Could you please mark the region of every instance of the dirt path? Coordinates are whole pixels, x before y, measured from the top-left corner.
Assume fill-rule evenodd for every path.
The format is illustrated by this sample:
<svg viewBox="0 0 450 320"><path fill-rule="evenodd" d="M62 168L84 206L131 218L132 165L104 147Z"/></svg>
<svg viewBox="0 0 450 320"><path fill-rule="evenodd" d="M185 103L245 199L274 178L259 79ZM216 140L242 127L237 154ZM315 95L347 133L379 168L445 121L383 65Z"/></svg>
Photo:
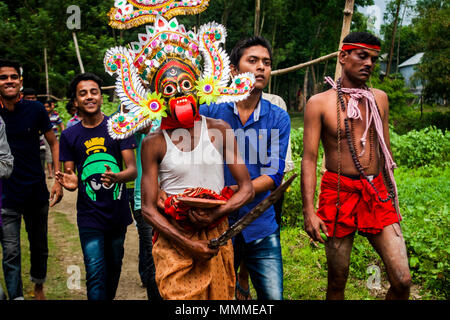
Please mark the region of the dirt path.
<svg viewBox="0 0 450 320"><path fill-rule="evenodd" d="M138 272L138 254L139 242L137 230L133 222L127 229L125 244L125 250L120 281L116 296L116 300L147 300L146 289L142 287ZM83 258L80 246L78 253L70 255L65 254L64 245L64 239L55 239L59 247L58 258L62 265L75 265L80 266L82 275L81 282L81 290L74 295L74 299L86 299L85 278ZM59 212L65 214L70 222L74 225L74 229L77 230L76 223L76 204L77 192L70 192L64 189L64 196L61 202L54 207L50 208L50 212ZM58 228L50 213L49 218L49 230L56 238L58 235ZM47 179L49 191L54 180Z"/></svg>

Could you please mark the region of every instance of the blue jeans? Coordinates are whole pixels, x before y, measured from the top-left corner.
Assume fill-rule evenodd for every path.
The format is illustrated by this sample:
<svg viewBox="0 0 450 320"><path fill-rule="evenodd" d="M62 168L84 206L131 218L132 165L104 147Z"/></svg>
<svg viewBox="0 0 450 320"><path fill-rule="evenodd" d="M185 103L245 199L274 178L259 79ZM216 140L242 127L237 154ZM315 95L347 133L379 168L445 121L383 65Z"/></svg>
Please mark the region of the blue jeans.
<svg viewBox="0 0 450 320"><path fill-rule="evenodd" d="M242 259L247 267L253 285L257 293L258 300L283 300L283 271L280 238L279 228L276 232L264 238L245 243L242 233L236 236L233 243L234 251L234 268L237 271Z"/></svg>
<svg viewBox="0 0 450 320"><path fill-rule="evenodd" d="M126 229L118 231L105 231L91 228L79 227L80 240L83 253L86 272L86 276L87 296L88 300L113 300L116 294L121 272L122 262L124 254L124 245Z"/></svg>
<svg viewBox="0 0 450 320"><path fill-rule="evenodd" d="M0 237L3 253L2 263L6 286L9 299L23 298L23 287L21 273L21 257L20 234L22 215L24 220L30 246L30 273L31 279L34 283L40 284L45 283L47 271L48 247L47 237L48 229L48 211L49 207L48 202L40 207L35 205L17 208L2 208L1 211L3 223Z"/></svg>
<svg viewBox="0 0 450 320"><path fill-rule="evenodd" d="M138 268L141 280L144 286L146 287L148 299L153 301L162 299L159 293L155 279L155 267L153 258L152 253L152 227L143 219L141 210L133 210L134 218L136 222L139 238L139 264Z"/></svg>

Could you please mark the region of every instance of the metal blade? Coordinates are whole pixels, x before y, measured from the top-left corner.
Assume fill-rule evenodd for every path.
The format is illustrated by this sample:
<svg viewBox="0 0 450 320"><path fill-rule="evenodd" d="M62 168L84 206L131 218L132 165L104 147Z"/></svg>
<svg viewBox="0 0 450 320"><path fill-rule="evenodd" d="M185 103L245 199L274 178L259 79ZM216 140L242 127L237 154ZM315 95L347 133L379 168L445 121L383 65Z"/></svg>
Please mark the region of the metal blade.
<svg viewBox="0 0 450 320"><path fill-rule="evenodd" d="M297 176L297 174L295 174L282 184L276 189L267 197L262 201L254 208L244 216L235 223L227 230L221 235L217 238L211 239L208 246L213 249L217 248L226 244L228 240L235 236L239 233L244 229L264 212L274 203L276 202L290 185Z"/></svg>

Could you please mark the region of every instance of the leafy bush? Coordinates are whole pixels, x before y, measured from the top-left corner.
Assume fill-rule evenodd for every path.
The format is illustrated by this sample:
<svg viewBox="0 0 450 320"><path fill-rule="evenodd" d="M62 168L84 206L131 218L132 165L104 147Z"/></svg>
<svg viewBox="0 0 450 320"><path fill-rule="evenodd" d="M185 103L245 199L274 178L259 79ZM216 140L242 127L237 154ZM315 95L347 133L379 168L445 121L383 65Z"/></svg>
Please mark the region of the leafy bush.
<svg viewBox="0 0 450 320"><path fill-rule="evenodd" d="M408 88L405 85L405 81L401 78L387 78L386 76L382 82L375 77L373 79L372 85L377 88L383 91L388 95L389 103L390 110L400 112L407 109L408 103L416 97L414 94L410 93Z"/></svg>
<svg viewBox="0 0 450 320"><path fill-rule="evenodd" d="M444 132L450 130L450 112L440 112L436 111L430 112L424 112L421 119L420 112L411 108L410 107L409 111L397 112L391 112L389 119L394 128L396 133L401 134L405 134L412 130L420 130L427 127L434 126Z"/></svg>
<svg viewBox="0 0 450 320"><path fill-rule="evenodd" d="M109 96L105 94L103 94L103 103L101 107L101 109L103 113L109 116L118 110L119 104L119 102L110 102L109 100ZM55 110L59 113L60 117L65 125L66 125L68 120L72 117L67 111L65 107L67 103L67 101L60 101L56 103L56 106Z"/></svg>
<svg viewBox="0 0 450 320"><path fill-rule="evenodd" d="M448 238L448 231L450 227L450 218L448 210L448 200L450 196L450 167L443 168L423 167L415 170L397 169L396 174L401 212L404 219L402 225L408 253L413 282L418 283L430 290L437 296L443 296L448 300L450 291L448 284L450 277L450 264L449 260L450 248L450 242Z"/></svg>
<svg viewBox="0 0 450 320"><path fill-rule="evenodd" d="M413 130L404 135L398 135L391 131L391 143L393 155L397 165L412 168L423 166L436 166L441 167L449 165L450 141L450 132L447 131L445 134L440 130L433 127L429 127L419 131Z"/></svg>
<svg viewBox="0 0 450 320"><path fill-rule="evenodd" d="M291 144L292 158L295 159L300 159L303 155L303 127L301 127L297 129L291 129L290 138L291 136Z"/></svg>
<svg viewBox="0 0 450 320"><path fill-rule="evenodd" d="M298 176L293 182L285 194L283 205L283 216L282 214L283 225L294 226L303 226L302 200L301 193L301 161L303 154L303 129L301 126L300 128L291 130L291 140L292 160L293 158L295 169L290 173L286 174L286 178L289 178L294 172L298 174ZM320 184L320 172L322 165L323 149L321 144L319 147L318 161L316 173L318 177L317 181L318 181L316 189L316 199Z"/></svg>
<svg viewBox="0 0 450 320"><path fill-rule="evenodd" d="M448 202L450 190L449 148L450 148L449 132L444 133L432 126L418 131L413 131L401 136L391 130L391 145L395 160L400 167L395 173L399 196L401 213L403 218L402 227L406 243L413 282L425 290L422 294L423 298L436 299L448 299L449 293L450 261L449 263L450 244L448 237L448 231L450 227L450 217L448 213ZM377 265L384 269L381 259L363 237L356 236L351 257L350 274L361 281L367 279L367 267L371 265ZM292 227L303 229L303 221L300 176L293 183L285 195L283 210L283 226ZM301 157L303 153L303 129L299 128L291 131L292 154L295 165L294 172L301 174ZM317 169L321 168L323 151L320 147ZM318 193L320 182L319 176L316 192L316 198Z"/></svg>

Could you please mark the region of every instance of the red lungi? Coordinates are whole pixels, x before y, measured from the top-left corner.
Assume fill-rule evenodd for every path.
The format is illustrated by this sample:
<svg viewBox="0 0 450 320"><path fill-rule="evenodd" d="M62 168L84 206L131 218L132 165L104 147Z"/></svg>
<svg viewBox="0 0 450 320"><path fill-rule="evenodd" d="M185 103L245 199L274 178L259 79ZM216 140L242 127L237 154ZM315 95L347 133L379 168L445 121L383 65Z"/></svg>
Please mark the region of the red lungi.
<svg viewBox="0 0 450 320"><path fill-rule="evenodd" d="M357 230L363 233L376 234L382 231L384 227L400 221L399 220L396 211L391 201L384 202L379 201L377 194L370 184L363 178L356 180L341 175L340 186L340 209L336 229L335 237L341 238L354 232ZM333 236L336 213L337 189L338 174L328 171L322 176L321 190L317 215L325 222L329 237ZM382 199L387 197L387 192L381 173L372 180Z"/></svg>

